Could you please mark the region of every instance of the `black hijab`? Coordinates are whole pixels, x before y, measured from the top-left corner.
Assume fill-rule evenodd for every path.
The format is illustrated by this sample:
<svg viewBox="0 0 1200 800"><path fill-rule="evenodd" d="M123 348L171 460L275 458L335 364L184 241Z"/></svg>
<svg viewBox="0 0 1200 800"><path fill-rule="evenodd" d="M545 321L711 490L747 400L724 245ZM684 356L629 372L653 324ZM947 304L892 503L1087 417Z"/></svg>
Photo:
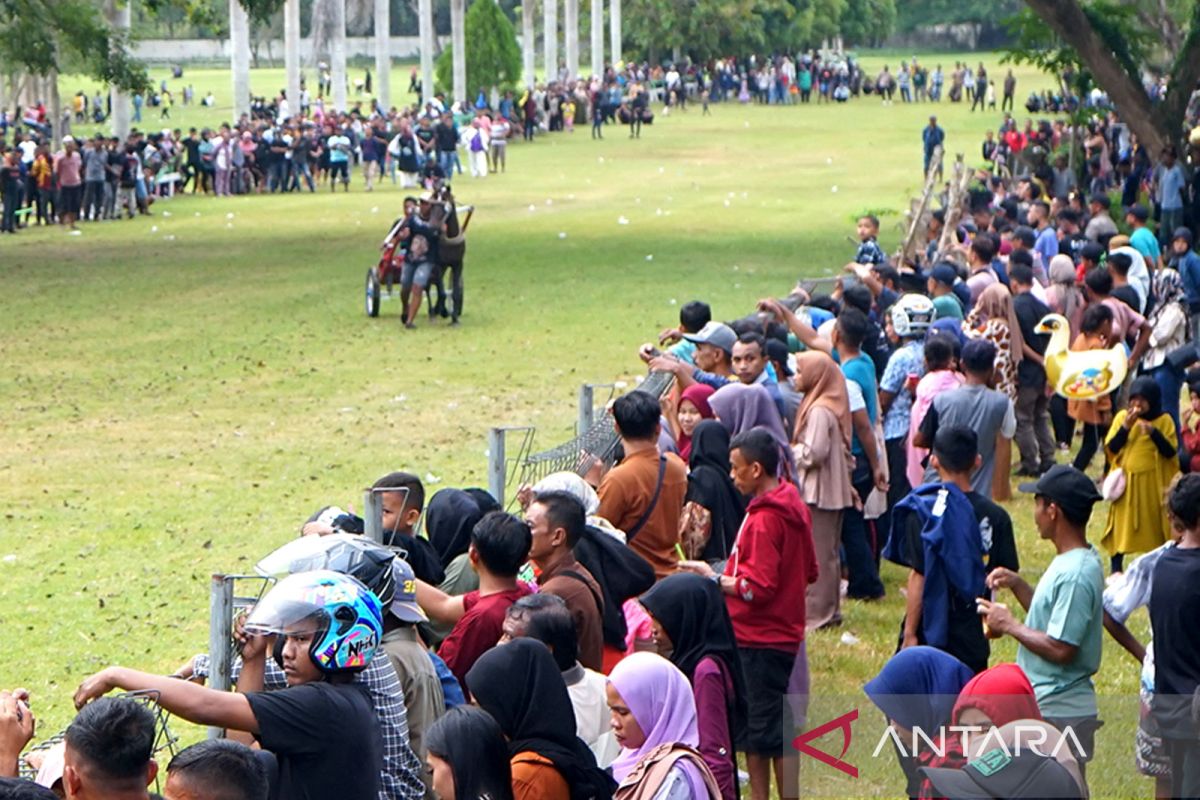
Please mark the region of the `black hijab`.
<svg viewBox="0 0 1200 800"><path fill-rule="evenodd" d="M691 573L680 572L669 576L660 581L639 599L643 607L663 628L674 646L669 659L692 681L697 664L705 657L714 657L720 660L731 676L735 694L729 706L731 732L737 734L746 719L746 684L732 625L723 594L714 582Z"/></svg>
<svg viewBox="0 0 1200 800"><path fill-rule="evenodd" d="M509 756L532 751L550 760L569 785L571 800L609 800L615 787L610 777L598 768L593 753L577 735L574 711L561 673L548 648L540 642L524 637L493 648L482 655L466 674L466 684L475 701L496 719L509 742Z"/></svg>
<svg viewBox="0 0 1200 800"><path fill-rule="evenodd" d="M1163 413L1161 388L1152 377L1144 376L1138 378L1131 384L1129 398L1140 397L1145 400L1148 406L1148 410L1141 418L1147 421L1155 420Z"/></svg>
<svg viewBox="0 0 1200 800"><path fill-rule="evenodd" d="M697 503L711 512L711 534L701 556L704 561L722 561L729 557L745 514L745 501L730 479L730 463L729 459L730 437L726 428L717 420L702 420L693 431L689 463L690 471L686 499Z"/></svg>
<svg viewBox="0 0 1200 800"><path fill-rule="evenodd" d="M468 550L472 530L483 516L478 503L468 492L460 489L446 488L435 493L426 509L425 528L427 536L437 553L443 567L448 566L455 558Z"/></svg>

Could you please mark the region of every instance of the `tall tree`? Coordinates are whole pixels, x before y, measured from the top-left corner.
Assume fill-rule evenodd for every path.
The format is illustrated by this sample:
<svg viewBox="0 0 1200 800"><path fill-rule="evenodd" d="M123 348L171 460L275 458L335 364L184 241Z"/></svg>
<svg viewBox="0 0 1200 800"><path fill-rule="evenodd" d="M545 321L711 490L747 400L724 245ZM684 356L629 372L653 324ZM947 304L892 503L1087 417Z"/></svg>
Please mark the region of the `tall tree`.
<svg viewBox="0 0 1200 800"><path fill-rule="evenodd" d="M488 93L494 88L500 90L515 88L521 80L522 56L512 22L500 6L492 0L476 0L467 12L465 18L465 46L466 76L468 99L481 92ZM444 88L453 84L453 47L445 49L437 63L437 81Z"/></svg>
<svg viewBox="0 0 1200 800"><path fill-rule="evenodd" d="M1122 3L1100 0L1082 4L1077 0L1025 0L1036 19L1025 13L1013 24L1019 40L1010 55L1015 60L1033 63L1051 70L1061 70L1063 66L1077 64L1111 99L1121 116L1151 153L1157 154L1165 144L1180 141L1184 134L1183 124L1187 105L1200 74L1200 3L1192 2L1183 19L1173 18L1172 25L1181 31L1178 48L1163 50L1161 22L1138 7L1144 0ZM1152 103L1143 80L1157 73L1168 78L1165 99ZM1166 13L1172 12L1168 3L1162 3Z"/></svg>

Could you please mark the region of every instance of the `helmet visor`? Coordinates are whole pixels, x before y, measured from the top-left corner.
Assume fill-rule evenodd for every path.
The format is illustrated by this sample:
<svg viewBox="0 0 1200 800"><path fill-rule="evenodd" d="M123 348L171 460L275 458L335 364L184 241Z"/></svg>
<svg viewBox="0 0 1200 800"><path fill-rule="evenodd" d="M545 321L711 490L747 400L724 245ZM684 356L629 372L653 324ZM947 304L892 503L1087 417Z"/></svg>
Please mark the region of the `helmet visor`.
<svg viewBox="0 0 1200 800"><path fill-rule="evenodd" d="M345 589L342 576L329 570L319 570L290 575L279 582L251 612L244 625L245 632L259 635L282 634L292 636L311 634L327 629L329 621L327 607L344 599Z"/></svg>

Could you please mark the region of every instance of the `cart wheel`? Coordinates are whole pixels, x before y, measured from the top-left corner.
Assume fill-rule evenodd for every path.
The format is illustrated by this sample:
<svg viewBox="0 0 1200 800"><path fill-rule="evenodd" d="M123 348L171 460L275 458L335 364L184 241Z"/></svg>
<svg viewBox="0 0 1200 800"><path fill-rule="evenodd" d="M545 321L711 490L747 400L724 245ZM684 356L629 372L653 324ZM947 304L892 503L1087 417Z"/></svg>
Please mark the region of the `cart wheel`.
<svg viewBox="0 0 1200 800"><path fill-rule="evenodd" d="M365 308L366 314L370 317L375 317L379 316L380 306L381 288L376 269L373 267L367 270L365 286Z"/></svg>

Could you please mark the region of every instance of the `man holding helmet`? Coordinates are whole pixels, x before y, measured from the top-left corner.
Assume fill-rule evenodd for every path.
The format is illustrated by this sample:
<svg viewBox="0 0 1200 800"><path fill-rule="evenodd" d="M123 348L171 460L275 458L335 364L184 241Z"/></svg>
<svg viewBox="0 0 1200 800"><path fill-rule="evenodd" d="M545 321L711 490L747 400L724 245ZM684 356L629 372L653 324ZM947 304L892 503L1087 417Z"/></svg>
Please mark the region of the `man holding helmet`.
<svg viewBox="0 0 1200 800"><path fill-rule="evenodd" d="M894 348L880 382L880 402L889 475L888 508L892 508L912 490L906 476L907 460L907 440L909 432L911 411L917 383L925 373L924 348L925 335L935 318L935 309L932 301L923 294L908 293L900 296L889 308L885 320L886 333ZM887 519L881 520L880 529L885 537L890 529L890 513Z"/></svg>
<svg viewBox="0 0 1200 800"><path fill-rule="evenodd" d="M274 753L279 765L278 797L337 797L352 800L374 800L379 793L383 745L379 722L366 687L354 679L370 663L382 637L382 609L380 600L357 579L327 570L293 574L279 582L256 607L245 624L246 639L242 652L243 664L238 693L218 691L185 681L112 666L83 681L73 697L78 708L114 689L157 692L162 708L190 722L252 733L265 749ZM247 690L253 685L261 687L272 636L284 636L281 658L289 687L273 692Z"/></svg>

